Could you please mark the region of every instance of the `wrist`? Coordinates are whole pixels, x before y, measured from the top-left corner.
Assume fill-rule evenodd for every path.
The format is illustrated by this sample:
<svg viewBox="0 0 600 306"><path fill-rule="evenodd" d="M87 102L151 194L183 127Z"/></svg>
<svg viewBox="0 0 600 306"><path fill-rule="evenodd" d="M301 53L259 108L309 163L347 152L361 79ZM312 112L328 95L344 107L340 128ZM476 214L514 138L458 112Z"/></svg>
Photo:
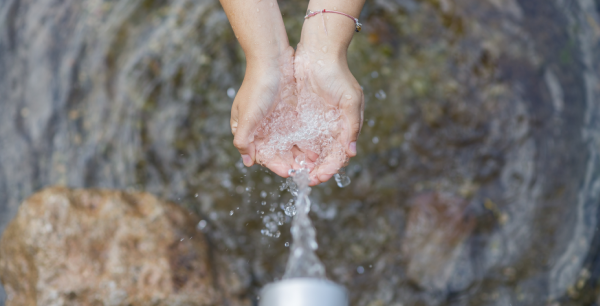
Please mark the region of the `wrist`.
<svg viewBox="0 0 600 306"><path fill-rule="evenodd" d="M247 59L245 76L245 80L261 81L274 82L283 78L286 78L286 75L291 75L293 78L293 73L294 49L289 45L280 49L273 50L268 56L264 54L261 56L246 56Z"/></svg>
<svg viewBox="0 0 600 306"><path fill-rule="evenodd" d="M282 57L286 53L287 49L291 48L288 41L286 36L285 41L282 39L276 39L255 43L255 45L245 48L243 48L247 63L249 64L252 63L260 64L271 63L277 60Z"/></svg>
<svg viewBox="0 0 600 306"><path fill-rule="evenodd" d="M286 59L290 56L290 51L293 55L293 50L286 39L285 43L281 42L267 42L259 48L253 48L250 50L245 50L247 70L262 70L260 71L278 69Z"/></svg>
<svg viewBox="0 0 600 306"><path fill-rule="evenodd" d="M346 60L347 52L350 43L354 34L355 24L350 18L336 14L326 13L324 14L318 14L309 18L305 19L302 30L300 43L308 50L319 55L320 58Z"/></svg>

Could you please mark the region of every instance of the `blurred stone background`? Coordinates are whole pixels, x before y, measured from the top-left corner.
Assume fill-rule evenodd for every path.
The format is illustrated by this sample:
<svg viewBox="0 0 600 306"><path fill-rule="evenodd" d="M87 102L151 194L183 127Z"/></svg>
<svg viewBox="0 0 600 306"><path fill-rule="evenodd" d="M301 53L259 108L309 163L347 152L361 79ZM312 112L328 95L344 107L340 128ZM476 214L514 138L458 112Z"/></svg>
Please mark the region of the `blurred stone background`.
<svg viewBox="0 0 600 306"><path fill-rule="evenodd" d="M349 51L349 66L366 92L365 124L358 144L358 155L346 169L353 181L349 188L340 189L332 182L313 188L313 219L318 232L319 252L331 279L348 287L353 305L597 305L600 292L600 210L600 0L370 0L362 11L363 32L356 35ZM11 219L24 199L46 186L57 185L146 191L190 209L200 215L213 258L227 258L211 264L212 268L235 271L242 295L255 304L258 289L282 276L288 254L289 222L280 227L280 238L261 236L264 217L277 213L290 196L278 189L281 179L259 167L243 168L229 132L229 109L244 74L244 56L217 0L80 0L0 0L0 231ZM307 1L280 2L292 46L297 44Z"/></svg>

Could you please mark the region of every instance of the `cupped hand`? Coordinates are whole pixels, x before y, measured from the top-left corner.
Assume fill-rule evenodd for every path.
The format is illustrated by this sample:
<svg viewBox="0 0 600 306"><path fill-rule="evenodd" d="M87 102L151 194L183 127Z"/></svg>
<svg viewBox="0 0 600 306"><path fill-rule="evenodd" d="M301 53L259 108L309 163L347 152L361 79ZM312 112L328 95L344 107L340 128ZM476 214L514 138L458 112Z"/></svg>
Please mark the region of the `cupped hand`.
<svg viewBox="0 0 600 306"><path fill-rule="evenodd" d="M316 94L320 97L331 107L341 111L340 133L335 134L335 138L344 150L348 157L356 157L356 141L362 127L364 106L364 97L362 89L348 68L345 53L327 53L327 46L320 43L311 44L309 39L308 43L301 43L297 49L294 67L298 91L307 90ZM310 176L310 185L314 186L327 181L343 167L346 161L332 155L326 157L323 162L311 169ZM310 162L314 162L317 158L313 152L305 152Z"/></svg>
<svg viewBox="0 0 600 306"><path fill-rule="evenodd" d="M230 123L232 132L234 136L234 145L239 151L245 166L250 167L256 162L256 146L254 136L255 131L262 121L275 107L278 103L291 101L295 100L295 83L293 72L294 49L288 46L275 56L254 61L248 61L246 73L241 87L237 94L232 106ZM280 176L288 176L289 165L284 165L281 160L273 160L263 164Z"/></svg>
<svg viewBox="0 0 600 306"><path fill-rule="evenodd" d="M231 128L234 135L234 144L241 154L244 165L249 167L256 163L262 164L281 177L289 177L289 169L299 169L298 156L306 162L302 165L310 170L310 185L314 186L327 181L344 166L345 159L335 155L328 155L323 159L316 153L295 145L288 152L281 152L268 159L257 155L257 149L266 139L254 135L265 118L281 103L293 106L297 104L297 92L308 91L317 95L331 108L338 109L341 113L340 129L333 135L346 156L353 158L356 154L356 141L362 127L364 104L364 97L361 88L348 67L344 52L332 52L328 55L325 47L318 44L313 44L309 41L299 45L296 52L290 47L285 48L276 58L248 64L244 81L233 103L231 115Z"/></svg>

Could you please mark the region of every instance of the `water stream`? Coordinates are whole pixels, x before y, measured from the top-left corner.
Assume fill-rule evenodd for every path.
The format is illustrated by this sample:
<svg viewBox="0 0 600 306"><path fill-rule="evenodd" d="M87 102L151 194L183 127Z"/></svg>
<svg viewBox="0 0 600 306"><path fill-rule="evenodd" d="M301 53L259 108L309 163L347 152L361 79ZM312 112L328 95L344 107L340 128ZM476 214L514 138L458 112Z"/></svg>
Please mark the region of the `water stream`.
<svg viewBox="0 0 600 306"><path fill-rule="evenodd" d="M319 278L326 278L324 266L315 253L318 247L315 229L312 224L309 214L311 206L311 202L309 198L310 191L309 182L309 173L308 169L300 169L298 170L293 170L293 176L288 178L287 182L288 189L295 198L295 209L296 213L292 222L291 229L291 233L293 241L291 245L290 256L287 263L284 279L304 277Z"/></svg>

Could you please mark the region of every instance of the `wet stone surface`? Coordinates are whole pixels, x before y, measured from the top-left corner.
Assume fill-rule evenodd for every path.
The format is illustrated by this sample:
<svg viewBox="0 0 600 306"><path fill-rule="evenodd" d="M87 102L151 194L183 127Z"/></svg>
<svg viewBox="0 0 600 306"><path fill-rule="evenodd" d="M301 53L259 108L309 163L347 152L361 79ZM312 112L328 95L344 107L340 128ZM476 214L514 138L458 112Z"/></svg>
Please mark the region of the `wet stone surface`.
<svg viewBox="0 0 600 306"><path fill-rule="evenodd" d="M598 300L600 269L600 234L597 230L600 200L599 18L597 1L495 0L369 0L360 17L363 27L350 46L348 56L350 68L365 91L365 125L358 142L358 154L346 169L352 184L340 190L334 180L312 189L313 216L321 257L330 279L348 287L353 305L591 305ZM214 268L234 267L250 276L238 286L246 299L255 299L260 287L282 277L289 252L289 216L285 217L278 238L262 235L264 216L283 211L291 196L278 188L283 180L257 166L245 170L233 145L229 127L229 109L245 72L243 55L218 1L103 1L11 0L0 3L0 148L0 229L14 216L21 201L46 186L60 184L75 187L96 187L147 191L198 212L212 252L228 259ZM428 222L440 219L439 214L414 213L413 198L429 193L450 194L475 222L449 242L460 255L444 257L443 270L453 271L449 277L439 276L414 260L421 254L440 256L441 245L414 243L410 250L403 242L424 239L409 235L416 215ZM281 2L292 46L298 44L306 1ZM436 227L423 235L440 232Z"/></svg>
<svg viewBox="0 0 600 306"><path fill-rule="evenodd" d="M148 193L99 190L72 190L60 187L43 189L23 202L16 217L6 229L0 241L0 279L5 283L7 294L7 305L163 305L167 306L186 305L247 305L247 301L236 297L235 289L242 279L232 271L220 270L218 275L212 268L220 260L212 257L202 231L197 228L198 217L176 204L161 201Z"/></svg>

